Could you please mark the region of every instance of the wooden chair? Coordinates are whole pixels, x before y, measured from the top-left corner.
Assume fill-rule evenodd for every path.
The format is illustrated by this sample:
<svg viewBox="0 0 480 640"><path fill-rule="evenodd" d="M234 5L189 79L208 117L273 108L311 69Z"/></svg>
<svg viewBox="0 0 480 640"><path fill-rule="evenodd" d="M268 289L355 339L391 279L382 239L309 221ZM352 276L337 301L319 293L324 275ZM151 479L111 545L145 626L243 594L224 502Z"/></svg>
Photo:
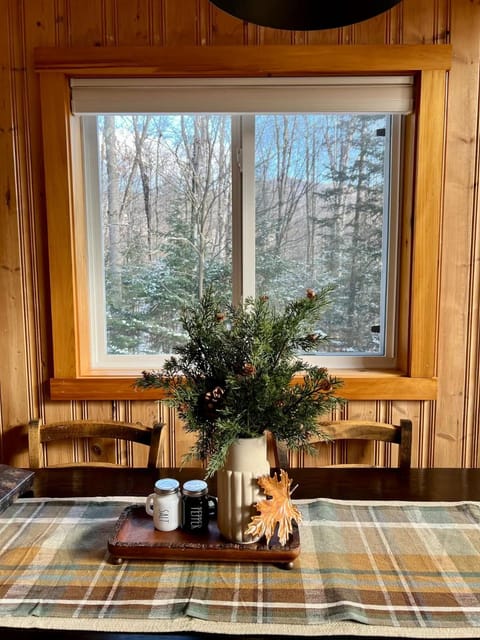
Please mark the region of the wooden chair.
<svg viewBox="0 0 480 640"><path fill-rule="evenodd" d="M111 421L75 420L42 424L40 420L31 420L28 425L29 464L31 468L40 468L48 466L66 467L84 465L100 467L131 466L124 462L90 461L90 451L97 449L102 455L103 445L96 442L92 443L92 439L108 439L116 444L123 442L137 443L149 447L147 467L157 468L162 466L161 457L163 448L164 434L163 424L157 423L150 427L137 423L133 424L124 422ZM70 440L73 444L75 462L48 465L48 443Z"/></svg>
<svg viewBox="0 0 480 640"><path fill-rule="evenodd" d="M398 468L410 468L411 464L412 432L412 422L408 419L402 419L399 426L387 423L374 421L354 420L320 421L321 430L328 436L328 442L333 442L341 440L381 441L398 445ZM270 442L270 447L273 452L273 459L276 467L285 468L288 464L288 451ZM328 466L356 467L375 466L362 464L337 464ZM325 440L312 441L312 445L325 444Z"/></svg>

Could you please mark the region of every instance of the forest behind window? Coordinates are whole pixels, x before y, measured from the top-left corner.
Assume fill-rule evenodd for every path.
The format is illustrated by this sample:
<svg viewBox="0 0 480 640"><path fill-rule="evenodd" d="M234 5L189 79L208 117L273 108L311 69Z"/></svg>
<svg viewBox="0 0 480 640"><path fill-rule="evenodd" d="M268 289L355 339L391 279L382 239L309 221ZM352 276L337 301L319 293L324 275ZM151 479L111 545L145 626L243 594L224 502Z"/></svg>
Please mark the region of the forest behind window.
<svg viewBox="0 0 480 640"><path fill-rule="evenodd" d="M356 113L229 115L206 114L82 115L87 162L88 219L93 333L107 356L169 354L182 339L179 310L211 287L231 300L236 279L245 295L267 295L278 307L303 294L307 288L331 287L330 301L318 331L330 337L322 346L329 355L384 357L394 334L396 210L392 176L393 154L399 152L392 140L393 123L398 116ZM249 263L240 265L232 259L235 243L251 243L239 251ZM236 179L241 185L241 193L251 193L251 198L236 197L233 185ZM238 229L252 229L251 237L238 233Z"/></svg>

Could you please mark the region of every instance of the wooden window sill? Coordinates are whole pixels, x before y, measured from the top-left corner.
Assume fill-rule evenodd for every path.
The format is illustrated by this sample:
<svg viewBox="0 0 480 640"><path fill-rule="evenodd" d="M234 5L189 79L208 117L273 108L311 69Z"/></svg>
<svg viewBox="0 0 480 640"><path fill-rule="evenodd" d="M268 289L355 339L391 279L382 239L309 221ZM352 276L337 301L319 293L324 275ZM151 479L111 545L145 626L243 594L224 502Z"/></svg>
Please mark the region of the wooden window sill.
<svg viewBox="0 0 480 640"><path fill-rule="evenodd" d="M437 396L437 378L414 378L397 371L365 370L367 371L330 370L330 373L342 379L344 383L339 394L347 400L435 400ZM60 378L50 379L50 400L158 400L166 397L165 391L161 389L136 389L134 383L136 378L132 376L116 376L111 375L100 377Z"/></svg>

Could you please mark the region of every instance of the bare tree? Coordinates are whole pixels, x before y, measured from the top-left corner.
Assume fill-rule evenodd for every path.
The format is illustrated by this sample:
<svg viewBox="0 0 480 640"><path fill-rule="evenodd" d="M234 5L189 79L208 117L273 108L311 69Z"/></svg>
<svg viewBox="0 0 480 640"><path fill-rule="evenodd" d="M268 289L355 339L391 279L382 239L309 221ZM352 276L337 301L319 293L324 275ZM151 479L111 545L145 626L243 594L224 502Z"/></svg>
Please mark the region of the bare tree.
<svg viewBox="0 0 480 640"><path fill-rule="evenodd" d="M120 230L120 224L121 204L119 184L119 174L117 166L115 116L107 115L104 120L105 150L105 158L107 182L106 188L107 202L107 222L106 229L108 236L106 257L110 279L110 300L115 304L120 304L122 297L122 291L121 270L122 258L120 250L121 237Z"/></svg>
<svg viewBox="0 0 480 640"><path fill-rule="evenodd" d="M138 166L142 187L147 235L147 249L149 260L152 260L152 244L153 222L154 218L151 206L151 190L150 185L151 177L146 164L144 156L145 152L144 146L148 131L149 125L151 120L151 116L147 116L140 118L134 115L132 119L135 147L135 158L134 163Z"/></svg>

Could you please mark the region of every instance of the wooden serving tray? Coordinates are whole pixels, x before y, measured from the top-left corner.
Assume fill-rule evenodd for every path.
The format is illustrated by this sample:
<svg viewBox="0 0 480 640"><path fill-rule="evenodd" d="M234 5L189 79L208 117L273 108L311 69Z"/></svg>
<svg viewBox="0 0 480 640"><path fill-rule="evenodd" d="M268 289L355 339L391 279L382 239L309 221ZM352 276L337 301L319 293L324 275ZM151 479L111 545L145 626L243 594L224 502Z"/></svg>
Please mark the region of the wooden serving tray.
<svg viewBox="0 0 480 640"><path fill-rule="evenodd" d="M300 545L298 527L294 524L292 538L285 546L281 546L276 538L272 538L268 547L264 537L259 542L248 544L233 543L224 539L219 532L216 521L210 521L208 533L192 534L179 529L171 532L160 532L154 528L152 517L146 514L144 505L131 505L122 512L116 526L113 537L108 540L108 548L111 563L119 564L125 559L158 560L168 560L236 562L265 562L285 565L286 569L291 567L294 559L299 555Z"/></svg>

